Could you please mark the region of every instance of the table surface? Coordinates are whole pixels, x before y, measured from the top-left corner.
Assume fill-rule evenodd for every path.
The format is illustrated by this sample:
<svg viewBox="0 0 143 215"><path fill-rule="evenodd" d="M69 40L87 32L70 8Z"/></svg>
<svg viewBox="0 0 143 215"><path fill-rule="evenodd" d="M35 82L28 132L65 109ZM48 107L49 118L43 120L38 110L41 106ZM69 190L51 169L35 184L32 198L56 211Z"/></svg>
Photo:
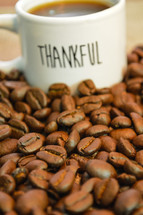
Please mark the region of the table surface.
<svg viewBox="0 0 143 215"><path fill-rule="evenodd" d="M128 52L133 49L136 45L143 44L143 0L126 0L126 13L127 33L127 52ZM0 29L0 60L10 60L20 55L21 52L19 38L17 34ZM15 12L14 7L16 0L0 0L0 13L13 13Z"/></svg>

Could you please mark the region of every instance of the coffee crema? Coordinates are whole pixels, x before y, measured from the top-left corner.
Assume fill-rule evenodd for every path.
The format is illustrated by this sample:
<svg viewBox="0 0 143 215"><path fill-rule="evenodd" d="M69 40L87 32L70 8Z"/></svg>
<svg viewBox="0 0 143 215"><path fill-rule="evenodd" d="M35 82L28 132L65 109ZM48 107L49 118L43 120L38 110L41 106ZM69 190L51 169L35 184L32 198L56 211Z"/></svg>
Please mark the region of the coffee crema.
<svg viewBox="0 0 143 215"><path fill-rule="evenodd" d="M56 1L38 5L27 11L30 13L36 15L50 17L71 17L78 16L87 15L99 12L109 8L112 5L109 5L109 3L100 2L96 1L90 1L86 0L88 1L62 1L56 2Z"/></svg>

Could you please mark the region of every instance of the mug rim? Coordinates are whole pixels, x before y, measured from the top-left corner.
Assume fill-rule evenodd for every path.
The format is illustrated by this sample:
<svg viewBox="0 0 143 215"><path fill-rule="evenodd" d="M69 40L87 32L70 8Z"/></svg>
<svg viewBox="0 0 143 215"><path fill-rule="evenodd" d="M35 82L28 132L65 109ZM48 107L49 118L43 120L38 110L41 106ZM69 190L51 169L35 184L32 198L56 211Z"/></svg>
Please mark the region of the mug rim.
<svg viewBox="0 0 143 215"><path fill-rule="evenodd" d="M118 11L124 4L125 6L125 0L120 0L114 5L102 11L97 12L99 13L94 13L90 14L77 16L65 17L55 17L41 16L29 13L29 12L23 9L24 5L25 4L33 1L34 3L34 0L20 0L16 3L15 7L16 11L17 14L30 21L34 21L44 23L61 24L59 23L65 24L72 23L76 24L80 22L91 21L96 19L96 20L104 18L108 16L110 16ZM45 0L47 3L48 1L49 0ZM49 1L50 3L52 0ZM39 1L40 3L40 0ZM55 1L57 0L54 0Z"/></svg>

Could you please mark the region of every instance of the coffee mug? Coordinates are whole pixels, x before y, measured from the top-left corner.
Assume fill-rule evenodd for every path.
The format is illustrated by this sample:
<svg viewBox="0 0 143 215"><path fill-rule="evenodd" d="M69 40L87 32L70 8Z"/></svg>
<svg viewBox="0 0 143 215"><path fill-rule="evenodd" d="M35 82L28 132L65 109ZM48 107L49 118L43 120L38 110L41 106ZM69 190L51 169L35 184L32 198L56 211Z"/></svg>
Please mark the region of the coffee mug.
<svg viewBox="0 0 143 215"><path fill-rule="evenodd" d="M101 0L98 2L107 2L112 5L108 8L97 13L93 13L86 15L66 17L47 17L35 15L27 12L32 8L40 4L57 1L59 0L19 0L15 6L16 14L8 14L0 15L0 28L4 28L19 33L22 50L22 56L10 61L0 61L0 69L8 73L11 69L15 68L24 71L25 76L30 85L38 87L42 89L46 92L51 84L56 83L65 83L71 87L72 92L74 92L78 84L85 79L92 79L94 82L97 88L108 87L122 80L122 72L126 64L126 29L125 6L125 0Z"/></svg>

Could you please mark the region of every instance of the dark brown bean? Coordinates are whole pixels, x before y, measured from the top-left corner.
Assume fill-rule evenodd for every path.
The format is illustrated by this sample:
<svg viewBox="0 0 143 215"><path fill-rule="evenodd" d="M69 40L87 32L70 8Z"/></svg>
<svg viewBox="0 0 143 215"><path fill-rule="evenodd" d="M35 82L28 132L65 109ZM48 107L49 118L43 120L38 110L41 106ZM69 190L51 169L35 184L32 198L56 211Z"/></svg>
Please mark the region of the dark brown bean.
<svg viewBox="0 0 143 215"><path fill-rule="evenodd" d="M58 125L56 121L52 121L50 122L45 126L44 131L46 134L49 134L58 130Z"/></svg>
<svg viewBox="0 0 143 215"><path fill-rule="evenodd" d="M125 173L123 173L119 175L118 176L117 178L118 180L121 185L133 185L136 181L136 177L134 175L130 175Z"/></svg>
<svg viewBox="0 0 143 215"><path fill-rule="evenodd" d="M0 169L0 175L9 174L11 174L16 168L16 163L14 161L10 160L8 160L8 161L4 163Z"/></svg>
<svg viewBox="0 0 143 215"><path fill-rule="evenodd" d="M101 151L99 152L98 152L95 158L99 160L102 160L107 162L109 157L109 153L106 151Z"/></svg>
<svg viewBox="0 0 143 215"><path fill-rule="evenodd" d="M47 163L41 160L35 159L37 160L33 160L27 163L25 166L28 170L29 172L35 169L38 169L47 170L48 166Z"/></svg>
<svg viewBox="0 0 143 215"><path fill-rule="evenodd" d="M95 178L91 178L84 183L81 187L81 190L83 190L89 193L92 192L96 184L100 181L101 181L101 179L96 177Z"/></svg>
<svg viewBox="0 0 143 215"><path fill-rule="evenodd" d="M11 128L11 137L18 139L23 136L30 131L29 130L29 129L25 122L22 121L17 119L10 119L8 123Z"/></svg>
<svg viewBox="0 0 143 215"><path fill-rule="evenodd" d="M52 84L49 88L48 92L48 96L53 99L56 98L60 98L64 95L67 94L65 95L69 95L70 94L70 90L68 86L66 84L62 83L55 83L57 84Z"/></svg>
<svg viewBox="0 0 143 215"><path fill-rule="evenodd" d="M71 95L63 95L61 98L61 103L62 111L67 111L70 110L68 111L75 109L76 108L75 103L75 101Z"/></svg>
<svg viewBox="0 0 143 215"><path fill-rule="evenodd" d="M131 112L130 115L133 122L134 127L137 134L143 134L143 117L141 116L137 113Z"/></svg>
<svg viewBox="0 0 143 215"><path fill-rule="evenodd" d="M0 166L1 166L6 162L9 160L11 160L15 162L16 164L21 157L23 155L20 153L9 153L11 154L7 154L1 157L0 160Z"/></svg>
<svg viewBox="0 0 143 215"><path fill-rule="evenodd" d="M128 160L128 156L127 158L124 154L117 152L113 152L109 153L109 162L114 166L119 168L124 166L125 161Z"/></svg>
<svg viewBox="0 0 143 215"><path fill-rule="evenodd" d="M36 132L40 132L44 129L45 125L40 121L38 120L34 117L29 115L25 115L24 120L31 130Z"/></svg>
<svg viewBox="0 0 143 215"><path fill-rule="evenodd" d="M133 138L132 143L137 147L142 148L143 146L143 134L141 134Z"/></svg>
<svg viewBox="0 0 143 215"><path fill-rule="evenodd" d="M86 136L91 136L98 137L109 133L110 132L109 128L105 125L95 125L87 129L86 134Z"/></svg>
<svg viewBox="0 0 143 215"><path fill-rule="evenodd" d="M121 193L120 193L115 202L115 204L114 208L117 215L130 214L137 208L141 199L141 195L137 190L133 189L128 189L130 190L125 191Z"/></svg>
<svg viewBox="0 0 143 215"><path fill-rule="evenodd" d="M137 152L136 155L135 159L137 162L138 163L142 166L143 166L143 150L141 150Z"/></svg>
<svg viewBox="0 0 143 215"><path fill-rule="evenodd" d="M75 148L79 142L80 140L80 136L77 130L73 130L70 134L66 142L65 147L68 153L72 152Z"/></svg>
<svg viewBox="0 0 143 215"><path fill-rule="evenodd" d="M12 153L17 151L17 146L18 140L16 139L12 139L8 138L0 142L0 156L4 156L4 155Z"/></svg>
<svg viewBox="0 0 143 215"><path fill-rule="evenodd" d="M110 136L115 139L118 140L122 137L122 138L130 140L134 139L136 136L136 135L135 131L131 128L124 128L120 129L115 129L110 132Z"/></svg>
<svg viewBox="0 0 143 215"><path fill-rule="evenodd" d="M15 103L15 109L17 112L21 112L27 114L29 114L30 115L32 111L30 106L26 103L24 102L19 101Z"/></svg>
<svg viewBox="0 0 143 215"><path fill-rule="evenodd" d="M102 136L100 137L102 146L101 147L102 149L108 152L112 152L117 150L116 149L117 141L111 137L109 136Z"/></svg>
<svg viewBox="0 0 143 215"><path fill-rule="evenodd" d="M143 198L143 180L140 180L136 181L136 182L133 186L133 188L137 190L138 190L141 194Z"/></svg>
<svg viewBox="0 0 143 215"><path fill-rule="evenodd" d="M11 127L8 125L0 125L0 141L5 139L9 137L10 137L12 130L11 132Z"/></svg>
<svg viewBox="0 0 143 215"><path fill-rule="evenodd" d="M18 161L18 166L20 167L24 167L30 162L36 159L36 156L33 154L29 155L28 155L21 157Z"/></svg>
<svg viewBox="0 0 143 215"><path fill-rule="evenodd" d="M115 215L112 211L103 209L89 209L89 211L85 212L84 215Z"/></svg>
<svg viewBox="0 0 143 215"><path fill-rule="evenodd" d="M20 184L24 182L27 178L28 174L28 170L24 167L19 167L21 168L16 168L12 173L12 175L16 182L16 184Z"/></svg>
<svg viewBox="0 0 143 215"><path fill-rule="evenodd" d="M15 203L12 197L6 193L1 191L0 192L0 210L4 213L12 211L14 209Z"/></svg>
<svg viewBox="0 0 143 215"><path fill-rule="evenodd" d="M136 154L136 151L134 147L130 142L129 140L128 142L128 140L121 137L118 142L117 145L118 150L125 155L130 158L134 158Z"/></svg>
<svg viewBox="0 0 143 215"><path fill-rule="evenodd" d="M15 189L16 185L14 178L10 175L6 174L4 174L0 176L0 191L8 193L12 193Z"/></svg>
<svg viewBox="0 0 143 215"><path fill-rule="evenodd" d="M26 93L30 87L28 86L22 86L24 87L17 88L15 89L11 92L10 97L12 100L13 101L22 101L24 98L26 94Z"/></svg>
<svg viewBox="0 0 143 215"><path fill-rule="evenodd" d="M51 112L51 108L45 108L38 110L34 112L33 116L37 119L39 120L43 120L49 116Z"/></svg>
<svg viewBox="0 0 143 215"><path fill-rule="evenodd" d="M78 90L81 95L86 96L93 95L96 91L96 87L94 83L91 79L89 79L82 81L78 86Z"/></svg>
<svg viewBox="0 0 143 215"><path fill-rule="evenodd" d="M130 160L126 160L124 164L124 169L126 173L131 174L138 178L138 179L142 179L143 175L143 167L138 164L137 163Z"/></svg>
<svg viewBox="0 0 143 215"><path fill-rule="evenodd" d="M63 131L56 131L48 135L46 139L46 143L49 145L57 145L64 146L68 139L68 136L67 132Z"/></svg>
<svg viewBox="0 0 143 215"><path fill-rule="evenodd" d="M93 177L98 177L102 179L113 177L116 177L117 174L116 171L112 165L104 161L100 160L92 159L94 160L89 160L86 165L86 170L90 176L91 175Z"/></svg>
<svg viewBox="0 0 143 215"><path fill-rule="evenodd" d="M111 126L115 128L126 128L131 127L131 123L132 125L130 118L129 118L125 116L118 116L114 118L111 122Z"/></svg>
<svg viewBox="0 0 143 215"><path fill-rule="evenodd" d="M92 123L88 120L83 120L79 122L78 122L72 126L71 130L77 130L81 137L85 135L87 129L92 126Z"/></svg>
<svg viewBox="0 0 143 215"><path fill-rule="evenodd" d="M42 146L44 142L45 138L43 135L36 133L29 133L25 135L18 140L18 147L21 152L25 154L30 154L34 152L37 152Z"/></svg>

